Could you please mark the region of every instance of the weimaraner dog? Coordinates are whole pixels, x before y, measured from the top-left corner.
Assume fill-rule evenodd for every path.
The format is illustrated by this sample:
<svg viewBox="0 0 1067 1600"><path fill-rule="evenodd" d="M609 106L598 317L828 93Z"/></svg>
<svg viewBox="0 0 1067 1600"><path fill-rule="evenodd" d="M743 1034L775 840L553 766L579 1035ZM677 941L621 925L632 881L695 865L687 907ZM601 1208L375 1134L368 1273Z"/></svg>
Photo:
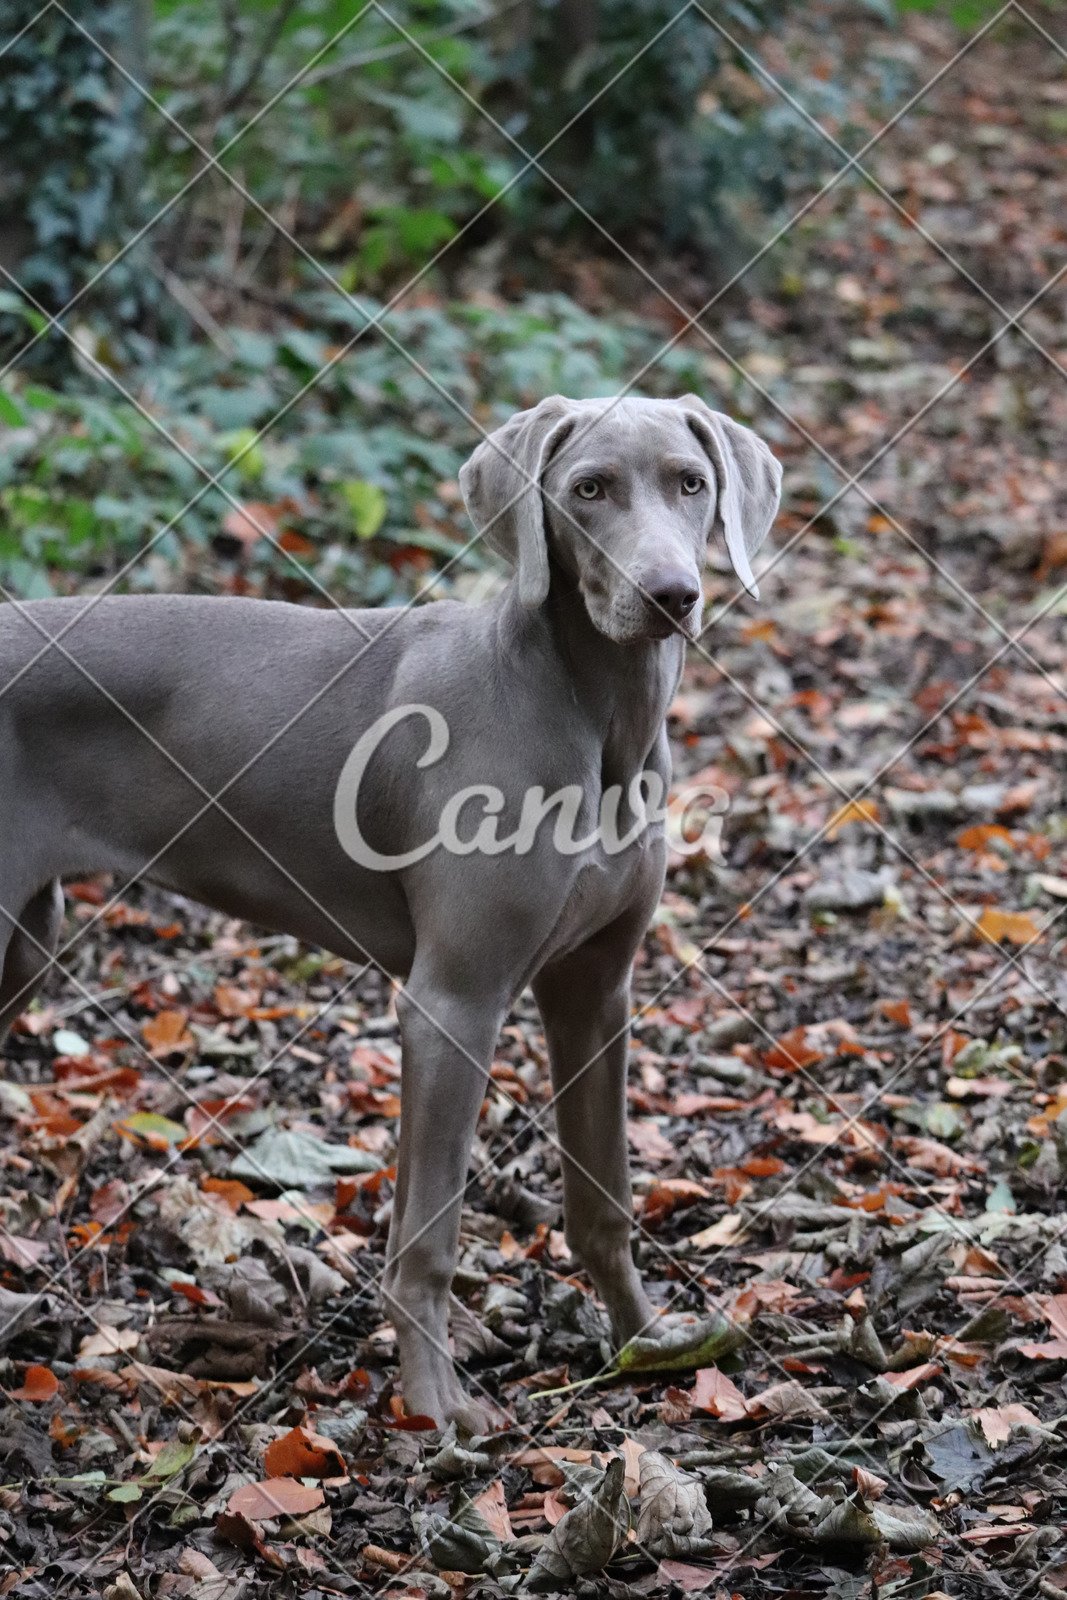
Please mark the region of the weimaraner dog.
<svg viewBox="0 0 1067 1600"><path fill-rule="evenodd" d="M741 581L755 592L750 562L777 513L781 467L754 433L689 395L677 401L548 399L514 417L477 448L460 477L471 520L517 572L495 599L478 606L445 601L408 610L338 611L243 599L155 596L47 600L4 607L0 641L0 768L4 813L0 884L0 1029L6 1031L44 977L58 944L64 876L106 872L146 879L244 919L373 963L397 979L402 1053L401 1147L383 1287L397 1333L406 1409L479 1432L488 1412L461 1389L448 1348L448 1305L468 1159L498 1033L510 1003L531 984L546 1031L562 1151L566 1239L601 1295L620 1343L657 1321L632 1259L625 1092L631 963L663 888L666 848L661 817L643 804L647 783L670 778L665 716L701 615L701 569L710 537L720 534ZM572 796L572 835L553 826ZM616 793L615 834L601 803Z"/></svg>

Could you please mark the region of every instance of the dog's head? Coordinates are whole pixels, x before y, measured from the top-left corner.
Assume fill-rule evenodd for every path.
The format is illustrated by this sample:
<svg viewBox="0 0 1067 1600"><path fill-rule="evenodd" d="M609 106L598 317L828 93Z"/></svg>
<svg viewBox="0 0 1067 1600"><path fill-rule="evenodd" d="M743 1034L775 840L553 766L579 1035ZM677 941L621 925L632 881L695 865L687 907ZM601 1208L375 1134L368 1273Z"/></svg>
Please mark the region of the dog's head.
<svg viewBox="0 0 1067 1600"><path fill-rule="evenodd" d="M698 632L702 597L701 572L710 536L721 533L737 576L753 595L758 595L750 563L774 520L780 497L781 466L764 443L752 432L691 395L674 401L636 399L572 401L556 395L517 415L486 439L459 473L471 521L492 546L518 567L519 596L529 607L542 605L550 591L550 556L576 581L593 624L606 636L621 643Z"/></svg>

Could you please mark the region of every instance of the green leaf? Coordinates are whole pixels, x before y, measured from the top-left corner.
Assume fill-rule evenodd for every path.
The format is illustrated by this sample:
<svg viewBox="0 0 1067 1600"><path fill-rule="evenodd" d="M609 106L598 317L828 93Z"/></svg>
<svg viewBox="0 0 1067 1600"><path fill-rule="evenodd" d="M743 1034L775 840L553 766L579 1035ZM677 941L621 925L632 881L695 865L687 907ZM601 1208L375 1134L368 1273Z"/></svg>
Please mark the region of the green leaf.
<svg viewBox="0 0 1067 1600"><path fill-rule="evenodd" d="M145 1481L167 1479L182 1471L192 1460L196 1453L196 1445L194 1441L171 1440L164 1445L145 1475Z"/></svg>
<svg viewBox="0 0 1067 1600"><path fill-rule="evenodd" d="M376 485L365 480L347 480L341 484L341 489L352 516L357 537L363 540L370 540L378 533L386 517L388 505L384 492Z"/></svg>
<svg viewBox="0 0 1067 1600"><path fill-rule="evenodd" d="M694 1370L717 1363L740 1347L745 1338L744 1330L724 1317L715 1316L690 1328L671 1327L657 1338L655 1326L649 1336L632 1338L621 1350L616 1359L616 1370L623 1372L662 1372Z"/></svg>
<svg viewBox="0 0 1067 1600"><path fill-rule="evenodd" d="M0 391L0 421L14 427L19 427L25 425L25 416L13 399Z"/></svg>
<svg viewBox="0 0 1067 1600"><path fill-rule="evenodd" d="M223 436L221 442L226 452L228 460L242 479L253 482L262 476L266 465L266 459L261 445L256 442L257 437L256 430L249 427L237 429Z"/></svg>
<svg viewBox="0 0 1067 1600"><path fill-rule="evenodd" d="M116 1124L117 1128L149 1141L163 1140L170 1144L178 1144L189 1137L188 1130L182 1125L158 1113L146 1112L136 1112Z"/></svg>
<svg viewBox="0 0 1067 1600"><path fill-rule="evenodd" d="M122 1484L109 1491L106 1498L110 1501L122 1503L130 1503L138 1501L143 1498L143 1490L136 1484Z"/></svg>

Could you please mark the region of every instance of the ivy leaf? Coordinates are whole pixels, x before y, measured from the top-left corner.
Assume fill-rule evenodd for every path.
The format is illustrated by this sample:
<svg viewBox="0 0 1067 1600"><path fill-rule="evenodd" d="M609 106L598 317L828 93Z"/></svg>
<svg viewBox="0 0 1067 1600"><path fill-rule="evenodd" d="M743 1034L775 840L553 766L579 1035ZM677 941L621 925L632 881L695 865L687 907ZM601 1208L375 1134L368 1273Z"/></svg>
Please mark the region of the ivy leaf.
<svg viewBox="0 0 1067 1600"><path fill-rule="evenodd" d="M341 483L341 490L351 513L357 538L370 541L379 531L387 515L387 498L379 486L365 480L352 479Z"/></svg>

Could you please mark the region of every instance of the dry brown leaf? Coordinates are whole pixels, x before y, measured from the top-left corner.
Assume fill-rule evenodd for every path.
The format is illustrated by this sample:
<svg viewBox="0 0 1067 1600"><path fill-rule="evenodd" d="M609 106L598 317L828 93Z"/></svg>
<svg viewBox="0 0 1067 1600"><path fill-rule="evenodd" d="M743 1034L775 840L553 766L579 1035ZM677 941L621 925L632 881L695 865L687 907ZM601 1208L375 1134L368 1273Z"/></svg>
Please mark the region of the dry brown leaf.
<svg viewBox="0 0 1067 1600"><path fill-rule="evenodd" d="M496 1479L473 1500L473 1504L496 1538L502 1542L510 1541L515 1537L508 1512L503 1484L500 1479Z"/></svg>
<svg viewBox="0 0 1067 1600"><path fill-rule="evenodd" d="M713 1366L697 1370L691 1397L692 1407L725 1421L737 1421L747 1417L747 1404L744 1396L731 1379Z"/></svg>
<svg viewBox="0 0 1067 1600"><path fill-rule="evenodd" d="M235 1490L227 1503L227 1510L230 1514L243 1517L252 1522L271 1520L283 1516L301 1516L325 1503L322 1488L306 1486L291 1478L279 1477L244 1485Z"/></svg>
<svg viewBox="0 0 1067 1600"><path fill-rule="evenodd" d="M164 1056L177 1051L184 1051L193 1047L196 1042L187 1027L187 1013L181 1010L164 1010L142 1023L142 1035L152 1056Z"/></svg>
<svg viewBox="0 0 1067 1600"><path fill-rule="evenodd" d="M140 1334L134 1329L103 1326L84 1339L79 1347L79 1360L88 1361L104 1356L111 1355L135 1348L140 1341Z"/></svg>

